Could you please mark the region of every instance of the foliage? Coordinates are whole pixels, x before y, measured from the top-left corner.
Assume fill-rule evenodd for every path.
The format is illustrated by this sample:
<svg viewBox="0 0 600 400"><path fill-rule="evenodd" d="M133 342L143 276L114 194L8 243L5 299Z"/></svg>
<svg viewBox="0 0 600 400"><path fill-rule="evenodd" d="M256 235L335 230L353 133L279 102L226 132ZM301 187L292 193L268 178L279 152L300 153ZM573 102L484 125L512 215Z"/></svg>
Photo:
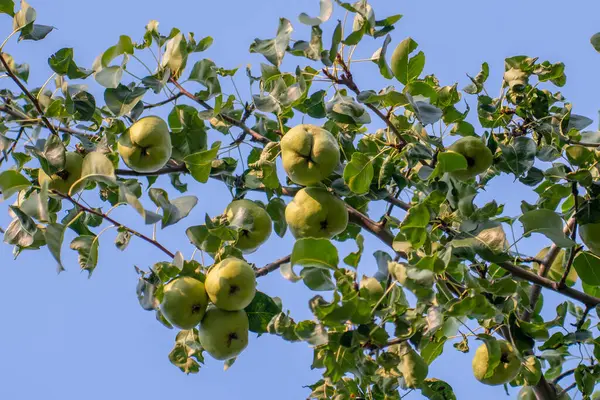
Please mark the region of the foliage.
<svg viewBox="0 0 600 400"><path fill-rule="evenodd" d="M214 41L175 30L161 35L156 21L150 21L140 42L123 35L89 67L78 66L73 48L62 48L49 56L48 65L53 74L43 87L28 89L29 66L2 51L0 71L17 86L0 90L1 191L4 199L16 199L9 209L13 220L4 231L4 242L14 246L15 258L23 251L47 248L62 271L61 250L67 229L77 234L69 247L78 253L80 267L90 274L101 264L105 228L118 227L114 245L124 251L130 240L141 239L163 251L166 256L147 271L139 270L138 295L141 305L167 327L172 327L159 311L164 285L178 276L191 276L202 280L210 267L168 250L156 240L112 219L106 209L123 204L139 213L141 224L181 227L198 200L193 194L172 198L165 189L152 187L158 175L169 175L175 191L194 193L210 179L221 181L238 200L251 191L262 192L265 207L280 238L286 234L285 204L301 187L286 182L278 165L280 138L306 116L333 134L341 149L341 164L321 185L344 200L351 220L347 229L332 239L299 238L291 255L255 271L258 278L281 268L282 276L318 292L309 302L314 320L295 321L279 300L260 291L246 310L252 333L276 335L287 341L304 341L315 350L313 367L322 370L322 379L309 385L311 399L400 399L406 391L418 390L429 399L455 399L451 384L429 376L429 366L445 351L469 351L485 342L489 359L487 377L501 363L497 339L510 340L522 365L520 374L507 385L533 390L539 399L558 399L557 384L586 398L597 398L593 391L599 376L600 343L594 314L600 301L599 255L579 244L577 227L600 223L600 132L586 130L592 121L576 113L558 89L566 84L565 65L523 55L506 58L499 97L490 97L497 87L488 87L489 67L486 62L462 91L453 83L441 83L435 75L423 75L426 58L413 38L402 39L392 52L390 34L402 16L380 17L366 0L353 3L321 0L320 16L299 15L300 23L310 26L310 37L296 39L291 21L281 18L274 38L256 39L248 51L263 55L266 62L243 73L221 67L201 55ZM167 114L173 149L171 160L157 172L143 173L121 168L116 142L131 124L162 106ZM223 216L206 216L204 224L185 227L190 243L217 262L229 256L244 257L235 246L244 229L230 225ZM478 206L474 198L504 174L529 187L538 197L535 203L522 202L521 215L510 216L494 201ZM13 0L0 0L0 13L13 20L13 35L20 40L40 41L54 29L37 23L36 11L24 0L16 11ZM455 173L469 167L469 156L447 149L460 137L476 137L493 153L493 164L474 179L458 180ZM197 373L205 359L196 328L179 332L169 360L185 373ZM379 89L363 89L351 72L353 51L368 37L382 45L370 59L372 73L378 73L391 84ZM64 175L66 150L85 156L80 179L65 194L39 182L38 173ZM521 238L506 236L506 232L522 226L524 236L546 237L553 243L542 260L519 253L516 244ZM224 79L248 79L256 94L247 102L225 91ZM388 250L376 252L372 258L363 253L365 233L375 235ZM563 299L554 313L543 306L542 289L557 292ZM549 268L564 249L562 278L548 279ZM377 265L376 281L359 277L358 264ZM336 242L355 240L358 251L340 257ZM352 25L329 21L335 8L348 13ZM79 80L104 87L104 99L96 99ZM163 57L150 65L143 64L143 54L153 51ZM580 279L571 289L565 280L572 267ZM138 62L148 71L146 76L129 75ZM196 82L202 88L194 94L184 87L184 81ZM166 98L152 105L144 100L152 92ZM248 154L231 157L244 143L253 147ZM103 202L103 208L86 207L84 197ZM299 59L302 63L288 72L282 69L284 57L287 65ZM383 216L372 211L377 203L386 205ZM194 178L193 186L180 180L182 173ZM148 199L157 207L156 212L144 209ZM598 34L590 42L600 52ZM331 26L331 39L322 28Z"/></svg>

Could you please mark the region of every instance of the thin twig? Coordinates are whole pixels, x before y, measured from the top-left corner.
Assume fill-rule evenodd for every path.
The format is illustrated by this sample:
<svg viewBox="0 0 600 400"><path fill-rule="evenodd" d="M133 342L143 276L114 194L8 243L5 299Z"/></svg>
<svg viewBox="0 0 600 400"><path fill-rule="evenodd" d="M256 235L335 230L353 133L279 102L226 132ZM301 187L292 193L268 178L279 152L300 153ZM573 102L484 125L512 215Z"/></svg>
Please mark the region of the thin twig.
<svg viewBox="0 0 600 400"><path fill-rule="evenodd" d="M563 287L566 286L566 282L572 268L575 256L584 248L581 246L576 247L578 248L572 249L571 249L568 261L567 262L565 269L561 278L558 284L559 287Z"/></svg>
<svg viewBox="0 0 600 400"><path fill-rule="evenodd" d="M83 205L69 195L55 191L51 192L56 195L69 201L81 210L86 212L100 217L113 224L116 228L121 228L149 243L156 247L166 254L171 258L175 258L175 254L168 250L163 245L147 236L128 227L118 222L112 218L105 214L97 211Z"/></svg>
<svg viewBox="0 0 600 400"><path fill-rule="evenodd" d="M573 383L557 394L557 399L559 399L569 391L576 387L576 382Z"/></svg>
<svg viewBox="0 0 600 400"><path fill-rule="evenodd" d="M246 124L241 121L222 113L217 115L226 122L230 124L238 127L251 136L256 141L265 144L270 142L271 140L257 132L248 127ZM199 104L207 110L211 111L215 109L206 102L198 98L181 86L175 79L171 78L170 80L180 91L183 95L189 98Z"/></svg>
<svg viewBox="0 0 600 400"><path fill-rule="evenodd" d="M571 324L577 329L575 330L580 330L585 322L589 313L593 307L589 305L586 305L586 307L582 315L576 324Z"/></svg>
<svg viewBox="0 0 600 400"><path fill-rule="evenodd" d="M27 121L21 122L17 122L22 126L46 126L41 119L33 118L30 116L17 110L12 109L9 105L0 105L0 112L3 112L13 117L19 119L23 119ZM98 136L91 134L86 133L81 131L66 127L59 127L54 129L60 132L65 133L72 135L84 137L89 140L94 141L98 139ZM6 122L11 122L10 120Z"/></svg>
<svg viewBox="0 0 600 400"><path fill-rule="evenodd" d="M554 385L562 379L571 375L575 372L576 369L575 368L564 372L557 376L552 382Z"/></svg>
<svg viewBox="0 0 600 400"><path fill-rule="evenodd" d="M58 134L54 127L50 122L45 116L44 112L36 98L22 83L12 70L5 59L2 53L0 53L0 61L5 69L7 74L30 100L39 113L41 118L43 122L46 126L54 135L58 136Z"/></svg>
<svg viewBox="0 0 600 400"><path fill-rule="evenodd" d="M347 87L356 94L360 94L361 92L354 80L353 76L349 68L339 53L336 60L341 66L344 72L338 77L334 75L327 69L323 69L324 75L332 81ZM396 136L399 141L399 150L406 145L406 141L401 137L401 133L393 123L390 118L383 113L373 104L365 104L365 106L375 113L390 129Z"/></svg>
<svg viewBox="0 0 600 400"><path fill-rule="evenodd" d="M539 277L544 278L550 270L551 267L559 254L561 249L553 243L540 266L538 272ZM529 308L524 311L522 319L526 321L530 320L533 314L541 292L541 285L532 285L529 296L530 300ZM571 217L567 223L563 231L566 234L570 234L576 222L575 217ZM551 281L554 285L558 284L555 282Z"/></svg>
<svg viewBox="0 0 600 400"><path fill-rule="evenodd" d="M164 100L157 103L151 104L146 104L144 105L144 109L150 109L162 106L172 102L183 96L184 96L184 94L180 92Z"/></svg>
<svg viewBox="0 0 600 400"><path fill-rule="evenodd" d="M0 164L6 160L7 160L11 152L13 152L17 145L21 137L25 130L25 127L21 127L14 141L10 147L5 153L0 160Z"/></svg>

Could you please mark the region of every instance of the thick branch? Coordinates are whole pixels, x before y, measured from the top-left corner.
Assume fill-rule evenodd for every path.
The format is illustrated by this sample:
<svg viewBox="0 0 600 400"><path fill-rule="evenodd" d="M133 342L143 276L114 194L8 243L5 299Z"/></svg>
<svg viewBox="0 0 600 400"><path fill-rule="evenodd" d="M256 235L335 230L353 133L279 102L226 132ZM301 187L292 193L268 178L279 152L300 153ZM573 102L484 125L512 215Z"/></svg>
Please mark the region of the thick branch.
<svg viewBox="0 0 600 400"><path fill-rule="evenodd" d="M255 273L256 277L261 277L266 275L278 269L284 264L288 263L291 259L291 255L287 256L277 260L270 264L269 264L262 268L256 270Z"/></svg>
<svg viewBox="0 0 600 400"><path fill-rule="evenodd" d="M118 222L107 215L87 207L78 202L70 196L56 191L51 191L56 195L69 201L81 210L95 215L100 217L111 223L115 226L123 229L149 243L156 247L166 254L171 258L175 258L175 254L170 251L158 242L141 233L138 232Z"/></svg>
<svg viewBox="0 0 600 400"><path fill-rule="evenodd" d="M567 287L560 288L557 282L538 275L511 263L505 262L498 265L513 275L513 276L530 282L541 288L545 288L551 290L587 305L594 307L600 304L600 298L595 297L571 288Z"/></svg>
<svg viewBox="0 0 600 400"><path fill-rule="evenodd" d="M43 122L46 126L53 134L58 136L58 134L54 127L46 117L45 118L44 112L36 98L32 94L22 83L20 80L11 69L4 57L2 53L0 53L0 60L7 74L15 83L30 100L39 113L41 118Z"/></svg>
<svg viewBox="0 0 600 400"><path fill-rule="evenodd" d="M270 140L264 136L248 127L245 123L222 113L217 115L226 122L232 125L239 127L244 133L248 134L256 141L265 144L270 142ZM180 91L183 95L189 98L199 104L207 110L211 111L215 109L206 102L198 98L181 86L175 79L171 78L170 80Z"/></svg>

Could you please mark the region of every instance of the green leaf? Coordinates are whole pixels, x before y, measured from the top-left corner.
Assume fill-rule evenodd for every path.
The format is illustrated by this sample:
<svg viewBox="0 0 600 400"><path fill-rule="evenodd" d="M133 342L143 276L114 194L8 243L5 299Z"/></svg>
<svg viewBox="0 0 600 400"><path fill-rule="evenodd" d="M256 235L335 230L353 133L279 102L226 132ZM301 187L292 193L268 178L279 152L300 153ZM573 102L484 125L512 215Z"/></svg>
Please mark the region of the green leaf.
<svg viewBox="0 0 600 400"><path fill-rule="evenodd" d="M121 35L117 44L113 46L108 49L102 54L100 58L101 66L106 67L110 64L110 62L119 56L126 54L130 55L134 53L134 47L131 38L125 35Z"/></svg>
<svg viewBox="0 0 600 400"><path fill-rule="evenodd" d="M204 225L200 225L196 226L192 226L186 229L186 234L191 243L199 249L213 255L218 251L221 245L222 241L220 238L210 233L208 228Z"/></svg>
<svg viewBox="0 0 600 400"><path fill-rule="evenodd" d="M397 14L388 17L382 20L377 20L375 23L376 26L381 26L385 27L386 26L390 26L395 24L404 16L401 14Z"/></svg>
<svg viewBox="0 0 600 400"><path fill-rule="evenodd" d="M339 46L342 40L342 24L339 20L335 28L332 37L332 43L329 51L328 58L323 60L325 65L329 66L333 65L338 52Z"/></svg>
<svg viewBox="0 0 600 400"><path fill-rule="evenodd" d="M324 326L313 321L306 320L298 323L294 328L295 333L301 340L305 341L313 346L317 346L325 344L328 342L328 336Z"/></svg>
<svg viewBox="0 0 600 400"><path fill-rule="evenodd" d="M308 267L301 270L300 276L302 277L303 281L308 288L314 291L327 291L334 290L336 286L331 277L331 272L320 268Z"/></svg>
<svg viewBox="0 0 600 400"><path fill-rule="evenodd" d="M207 100L221 93L221 88L216 69L216 65L212 60L204 59L195 63L188 79L199 83L207 89L196 93L197 97L203 100Z"/></svg>
<svg viewBox="0 0 600 400"><path fill-rule="evenodd" d="M60 271L64 270L64 268L61 259L61 249L64 238L65 231L67 226L60 224L56 223L48 224L43 232L50 252L57 262L58 264L58 270Z"/></svg>
<svg viewBox="0 0 600 400"><path fill-rule="evenodd" d="M421 51L409 60L408 65L408 72L407 70L408 81L411 82L419 78L420 75L423 71L425 64L425 54Z"/></svg>
<svg viewBox="0 0 600 400"><path fill-rule="evenodd" d="M152 188L149 191L149 197L158 207L162 209L163 213L161 229L163 229L178 222L182 219L188 216L192 209L196 206L198 199L196 196L183 196L169 202L168 193L162 189Z"/></svg>
<svg viewBox="0 0 600 400"><path fill-rule="evenodd" d="M394 75L386 60L387 47L391 41L391 36L387 35L381 48L374 53L371 58L379 67L380 73L384 78L389 79L393 79Z"/></svg>
<svg viewBox="0 0 600 400"><path fill-rule="evenodd" d="M70 79L82 79L86 78L92 74L94 70L83 69L77 66L73 59L74 57L74 53L73 48L63 48L55 53L48 59L48 63L51 69L57 74L62 76L66 75Z"/></svg>
<svg viewBox="0 0 600 400"><path fill-rule="evenodd" d="M51 31L55 29L54 27L50 26L43 25L37 24L32 24L29 28L25 28L21 31L21 35L19 37L19 41L24 40L29 40L36 41L43 40Z"/></svg>
<svg viewBox="0 0 600 400"><path fill-rule="evenodd" d="M122 77L124 69L126 65L130 55L134 53L134 48L130 37L122 35L117 44L118 45L112 46L96 59L93 64L94 77L99 84L107 88L117 88ZM109 66L112 60L122 55L123 55L123 59L121 65Z"/></svg>
<svg viewBox="0 0 600 400"><path fill-rule="evenodd" d="M200 40L193 49L192 52L201 52L205 51L212 45L214 40L212 37L208 36Z"/></svg>
<svg viewBox="0 0 600 400"><path fill-rule="evenodd" d="M27 82L29 75L29 64L18 64L15 62L13 57L8 54L3 52L2 56L8 65L11 70L21 79L26 82ZM0 72L6 72L4 65L0 64Z"/></svg>
<svg viewBox="0 0 600 400"><path fill-rule="evenodd" d="M187 105L178 105L173 108L168 117L168 121L171 132L171 138L173 149L172 157L177 160L181 160L188 155L206 150L207 146L207 129L204 122L200 118L197 111L194 107Z"/></svg>
<svg viewBox="0 0 600 400"><path fill-rule="evenodd" d="M597 380L596 375L591 371L590 371L588 366L581 364L577 366L574 374L575 380L577 387L584 397L582 398L587 399L591 395L594 390L595 385Z"/></svg>
<svg viewBox="0 0 600 400"><path fill-rule="evenodd" d="M133 191L128 188L125 184L119 184L119 202L129 204L143 217L145 224L153 224L159 221L163 220L163 217L153 212L146 210Z"/></svg>
<svg viewBox="0 0 600 400"><path fill-rule="evenodd" d="M498 144L502 151L502 158L504 163L510 172L511 172L518 178L525 174L534 164L536 153L536 144L531 138L525 137L516 137L508 146L500 143Z"/></svg>
<svg viewBox="0 0 600 400"><path fill-rule="evenodd" d="M95 99L90 93L83 91L76 93L73 97L68 96L67 101L67 107L70 113L72 112L74 120L84 121L88 121L93 120L96 110L96 104Z"/></svg>
<svg viewBox="0 0 600 400"><path fill-rule="evenodd" d="M427 207L424 203L420 203L411 207L402 223L401 230L404 231L413 228L424 228L428 226L431 217L429 211Z"/></svg>
<svg viewBox="0 0 600 400"><path fill-rule="evenodd" d="M406 93L405 95L413 110L417 118L421 124L426 125L432 124L440 120L443 114L442 110L426 102L422 101L415 101L410 93Z"/></svg>
<svg viewBox="0 0 600 400"><path fill-rule="evenodd" d="M326 103L326 110L327 116L337 122L346 124L363 125L371 122L370 114L366 111L364 107L356 102L353 97L344 95L340 92L336 92L332 99Z"/></svg>
<svg viewBox="0 0 600 400"><path fill-rule="evenodd" d="M590 41L592 45L597 52L600 52L600 33L596 33L591 37Z"/></svg>
<svg viewBox="0 0 600 400"><path fill-rule="evenodd" d="M481 70L475 78L469 76L472 82L472 83L463 89L466 93L471 94L479 94L483 89L485 83L489 76L489 65L483 62Z"/></svg>
<svg viewBox="0 0 600 400"><path fill-rule="evenodd" d="M451 386L447 383L443 381L438 379L433 378L431 379L426 379L421 387L421 391L424 396L431 400L456 400L456 397Z"/></svg>
<svg viewBox="0 0 600 400"><path fill-rule="evenodd" d="M360 233L356 238L356 243L359 249L355 252L350 253L349 255L345 257L343 261L348 265L352 267L357 268L360 262L364 248L364 238Z"/></svg>
<svg viewBox="0 0 600 400"><path fill-rule="evenodd" d="M203 349L198 336L198 330L194 328L191 330L183 330L178 333L176 337L176 342L174 347L169 354L169 359L171 363L177 367L183 372L187 374L194 373L198 373L200 368L200 363L204 364Z"/></svg>
<svg viewBox="0 0 600 400"><path fill-rule="evenodd" d="M250 45L250 53L260 53L270 62L276 66L282 65L281 64L289 43L293 29L290 21L281 17L276 37L272 39L265 40L257 39Z"/></svg>
<svg viewBox="0 0 600 400"><path fill-rule="evenodd" d="M116 237L115 240L115 245L120 251L124 251L127 247L129 244L132 234L128 231L121 228L119 228L119 232Z"/></svg>
<svg viewBox="0 0 600 400"><path fill-rule="evenodd" d="M78 261L82 270L88 271L90 278L97 265L98 259L98 253L99 241L97 236L83 235L76 238L70 243L70 248L77 251L79 255Z"/></svg>
<svg viewBox="0 0 600 400"><path fill-rule="evenodd" d="M273 318L275 316L281 312L281 309L273 299L267 295L259 291L257 291L255 296L250 304L245 309L249 322L249 330L259 334L266 333L268 324Z"/></svg>
<svg viewBox="0 0 600 400"><path fill-rule="evenodd" d="M298 18L301 23L311 26L316 26L321 24L329 20L333 12L333 5L331 0L320 0L320 12L319 17L311 17L305 13L301 13Z"/></svg>
<svg viewBox="0 0 600 400"><path fill-rule="evenodd" d="M273 222L274 229L277 235L283 238L287 230L287 223L285 219L285 215L286 203L280 198L275 197L269 201L266 209Z"/></svg>
<svg viewBox="0 0 600 400"><path fill-rule="evenodd" d="M63 169L65 165L66 160L65 156L66 152L66 149L62 141L58 136L54 135L50 135L48 139L45 141L43 155L50 167L46 166L46 168L50 173Z"/></svg>
<svg viewBox="0 0 600 400"><path fill-rule="evenodd" d="M215 142L209 150L204 151L192 154L183 158L187 168L191 174L198 182L205 183L208 181L210 174L212 161L216 158L221 144L221 142Z"/></svg>
<svg viewBox="0 0 600 400"><path fill-rule="evenodd" d="M117 88L120 84L122 77L124 71L122 67L118 66L110 66L99 70L95 70L94 75L95 80L102 86L108 88Z"/></svg>
<svg viewBox="0 0 600 400"><path fill-rule="evenodd" d="M361 194L369 193L369 189L374 176L374 168L371 159L363 153L357 152L353 152L351 161L344 167L343 177L345 182L354 193Z"/></svg>
<svg viewBox="0 0 600 400"><path fill-rule="evenodd" d="M114 186L117 185L114 167L111 161L102 153L96 151L87 154L83 161L82 168L81 178L73 184L68 193L72 195L83 189L88 181L95 181L104 183L110 186Z"/></svg>
<svg viewBox="0 0 600 400"><path fill-rule="evenodd" d="M3 14L7 14L10 16L14 16L14 9L15 7L14 0L0 0L0 14L5 13Z"/></svg>
<svg viewBox="0 0 600 400"><path fill-rule="evenodd" d="M401 42L394 51L391 60L391 70L398 81L405 85L409 83L411 79L409 68L409 56L419 45L410 37Z"/></svg>
<svg viewBox="0 0 600 400"><path fill-rule="evenodd" d="M147 88L135 87L132 89L126 86L120 84L115 88L109 88L104 91L104 98L108 109L117 117L125 115L132 111L135 106L139 103L147 91Z"/></svg>
<svg viewBox="0 0 600 400"><path fill-rule="evenodd" d="M5 200L9 198L14 194L18 192L31 186L32 184L30 181L18 172L14 170L7 170L0 173L0 190Z"/></svg>
<svg viewBox="0 0 600 400"><path fill-rule="evenodd" d="M537 384L541 378L542 372L542 366L540 361L537 357L533 356L527 356L522 364L521 373L525 381L529 386L533 386Z"/></svg>
<svg viewBox="0 0 600 400"><path fill-rule="evenodd" d="M17 227L21 234L17 236L23 239L16 242L16 243L8 239L13 236L8 232L12 229L7 229L4 240L10 244L15 244L24 247L28 247L33 244L36 235L38 231L36 224L31 217L22 211L19 207L10 205L9 208L16 217L13 221L14 225L13 229L17 229Z"/></svg>
<svg viewBox="0 0 600 400"><path fill-rule="evenodd" d="M554 242L558 247L571 247L575 245L575 243L563 233L563 221L561 217L553 211L545 209L539 209L526 212L518 220L523 224L524 230L524 235L528 236L532 233L541 233Z"/></svg>
<svg viewBox="0 0 600 400"><path fill-rule="evenodd" d="M339 262L338 252L336 247L327 239L304 238L298 240L295 242L291 257L291 265L296 266L321 268L336 269Z"/></svg>
<svg viewBox="0 0 600 400"><path fill-rule="evenodd" d="M600 286L600 257L592 252L585 251L578 253L573 262L573 266L577 272L582 281L586 284L592 286Z"/></svg>

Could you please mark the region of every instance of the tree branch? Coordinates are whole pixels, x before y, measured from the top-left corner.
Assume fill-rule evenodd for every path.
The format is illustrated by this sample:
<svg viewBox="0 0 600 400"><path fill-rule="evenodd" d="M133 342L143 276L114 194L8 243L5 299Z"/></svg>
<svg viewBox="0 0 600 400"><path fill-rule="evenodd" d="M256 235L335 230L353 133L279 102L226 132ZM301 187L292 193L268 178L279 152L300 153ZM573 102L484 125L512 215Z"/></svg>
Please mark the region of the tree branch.
<svg viewBox="0 0 600 400"><path fill-rule="evenodd" d="M45 116L44 112L36 98L32 94L21 82L19 78L14 74L4 57L2 53L0 53L0 61L5 69L7 74L15 83L29 99L37 110L43 122L46 126L53 134L58 136L58 134L54 127L50 122Z"/></svg>
<svg viewBox="0 0 600 400"><path fill-rule="evenodd" d="M52 193L60 197L69 201L81 210L100 217L111 223L115 226L123 229L149 243L156 247L166 254L171 258L175 258L175 254L170 251L158 242L141 233L138 232L118 222L107 215L87 207L78 202L70 196L66 194L53 190Z"/></svg>
<svg viewBox="0 0 600 400"><path fill-rule="evenodd" d="M571 271L575 256L584 248L581 246L579 246L571 250L570 253L569 258L566 265L565 270L558 284L559 287L563 287L566 286L566 281L570 272Z"/></svg>
<svg viewBox="0 0 600 400"><path fill-rule="evenodd" d="M7 160L11 152L13 152L16 147L17 146L20 139L25 130L25 127L21 127L14 141L11 146L4 154L0 160L0 165L6 160Z"/></svg>
<svg viewBox="0 0 600 400"><path fill-rule="evenodd" d="M552 382L555 384L561 380L562 379L571 375L575 372L575 369L571 369L569 370L564 372L557 376Z"/></svg>
<svg viewBox="0 0 600 400"><path fill-rule="evenodd" d="M38 125L43 126L47 126L42 120L32 117L17 110L12 109L7 105L0 105L0 112L3 112L15 118L29 120L23 123L19 123L20 126L27 126L26 124ZM86 133L81 131L66 127L59 127L54 129L60 132L65 133L72 135L78 136L85 137L89 140L93 141L99 138L95 135Z"/></svg>
<svg viewBox="0 0 600 400"><path fill-rule="evenodd" d="M539 277L544 278L546 276L557 257L561 249L553 243L540 266L538 272ZM529 309L525 310L522 317L523 320L528 321L531 319L541 292L541 288L543 285L537 284L531 287L529 298L530 297ZM563 230L564 234L569 234L573 230L576 223L575 217L571 217ZM550 280L555 285L557 284Z"/></svg>
<svg viewBox="0 0 600 400"><path fill-rule="evenodd" d="M595 297L571 288L567 287L560 288L557 282L538 275L511 263L506 262L498 264L498 265L510 273L515 277L531 282L541 289L542 287L551 290L587 305L594 307L600 304L600 298Z"/></svg>
<svg viewBox="0 0 600 400"><path fill-rule="evenodd" d="M589 313L593 307L590 305L586 305L584 312L581 317L576 324L571 324L577 329L575 330L580 330L583 325L585 322Z"/></svg>
<svg viewBox="0 0 600 400"><path fill-rule="evenodd" d="M343 59L339 53L337 56L337 61L345 72L338 78L327 69L323 69L324 75L332 81L339 84L346 86L356 94L360 94L361 92L354 80L351 72L348 66ZM396 136L399 141L399 147L401 148L406 145L406 141L401 136L400 132L392 122L390 118L381 112L377 107L372 104L365 104L365 106L375 113L389 128Z"/></svg>
<svg viewBox="0 0 600 400"><path fill-rule="evenodd" d="M548 279L526 270L511 263L501 263L500 266L516 277L533 283L539 290L543 287L556 292L587 305L594 307L600 304L600 299L574 289L567 287L559 287L557 282ZM350 221L360 226L374 235L391 248L393 249L393 243L394 235L388 230L382 227L377 223L355 209L347 205L349 214ZM152 173L141 173L129 170L121 169L116 169L115 174L123 176L150 176L179 172L188 172L184 164L177 166L169 166ZM410 209L410 205L399 200L390 194L384 200L393 204L406 211ZM560 249L553 250L553 245L544 260L547 265L551 265L550 261L554 261ZM286 196L292 196L302 188L288 187L282 187L282 194ZM220 176L210 176L213 179L224 181ZM264 188L256 188L255 191L264 191ZM405 258L405 254L396 252L401 256ZM569 220L567 227L574 223ZM549 256L554 258L550 260ZM537 296L539 299L539 292Z"/></svg>
<svg viewBox="0 0 600 400"><path fill-rule="evenodd" d="M562 398L562 396L566 394L569 391L576 387L576 382L574 382L556 395L557 398Z"/></svg>
<svg viewBox="0 0 600 400"><path fill-rule="evenodd" d="M255 273L256 277L261 277L266 275L278 269L284 264L288 263L291 259L291 255L287 256L277 260L270 264L269 264L262 268L256 270Z"/></svg>
<svg viewBox="0 0 600 400"><path fill-rule="evenodd" d="M176 100L181 97L185 95L184 94L180 92L164 100L157 103L151 104L146 104L144 105L144 109L150 109L162 106L172 102L172 101Z"/></svg>
<svg viewBox="0 0 600 400"><path fill-rule="evenodd" d="M241 121L222 113L217 115L226 122L230 124L238 127L243 130L243 132L250 135L253 139L255 141L265 144L271 142L271 140L257 132L248 127L245 123ZM183 95L189 98L199 104L207 110L212 111L215 109L206 102L198 98L181 86L174 78L170 78L171 83L175 85Z"/></svg>

